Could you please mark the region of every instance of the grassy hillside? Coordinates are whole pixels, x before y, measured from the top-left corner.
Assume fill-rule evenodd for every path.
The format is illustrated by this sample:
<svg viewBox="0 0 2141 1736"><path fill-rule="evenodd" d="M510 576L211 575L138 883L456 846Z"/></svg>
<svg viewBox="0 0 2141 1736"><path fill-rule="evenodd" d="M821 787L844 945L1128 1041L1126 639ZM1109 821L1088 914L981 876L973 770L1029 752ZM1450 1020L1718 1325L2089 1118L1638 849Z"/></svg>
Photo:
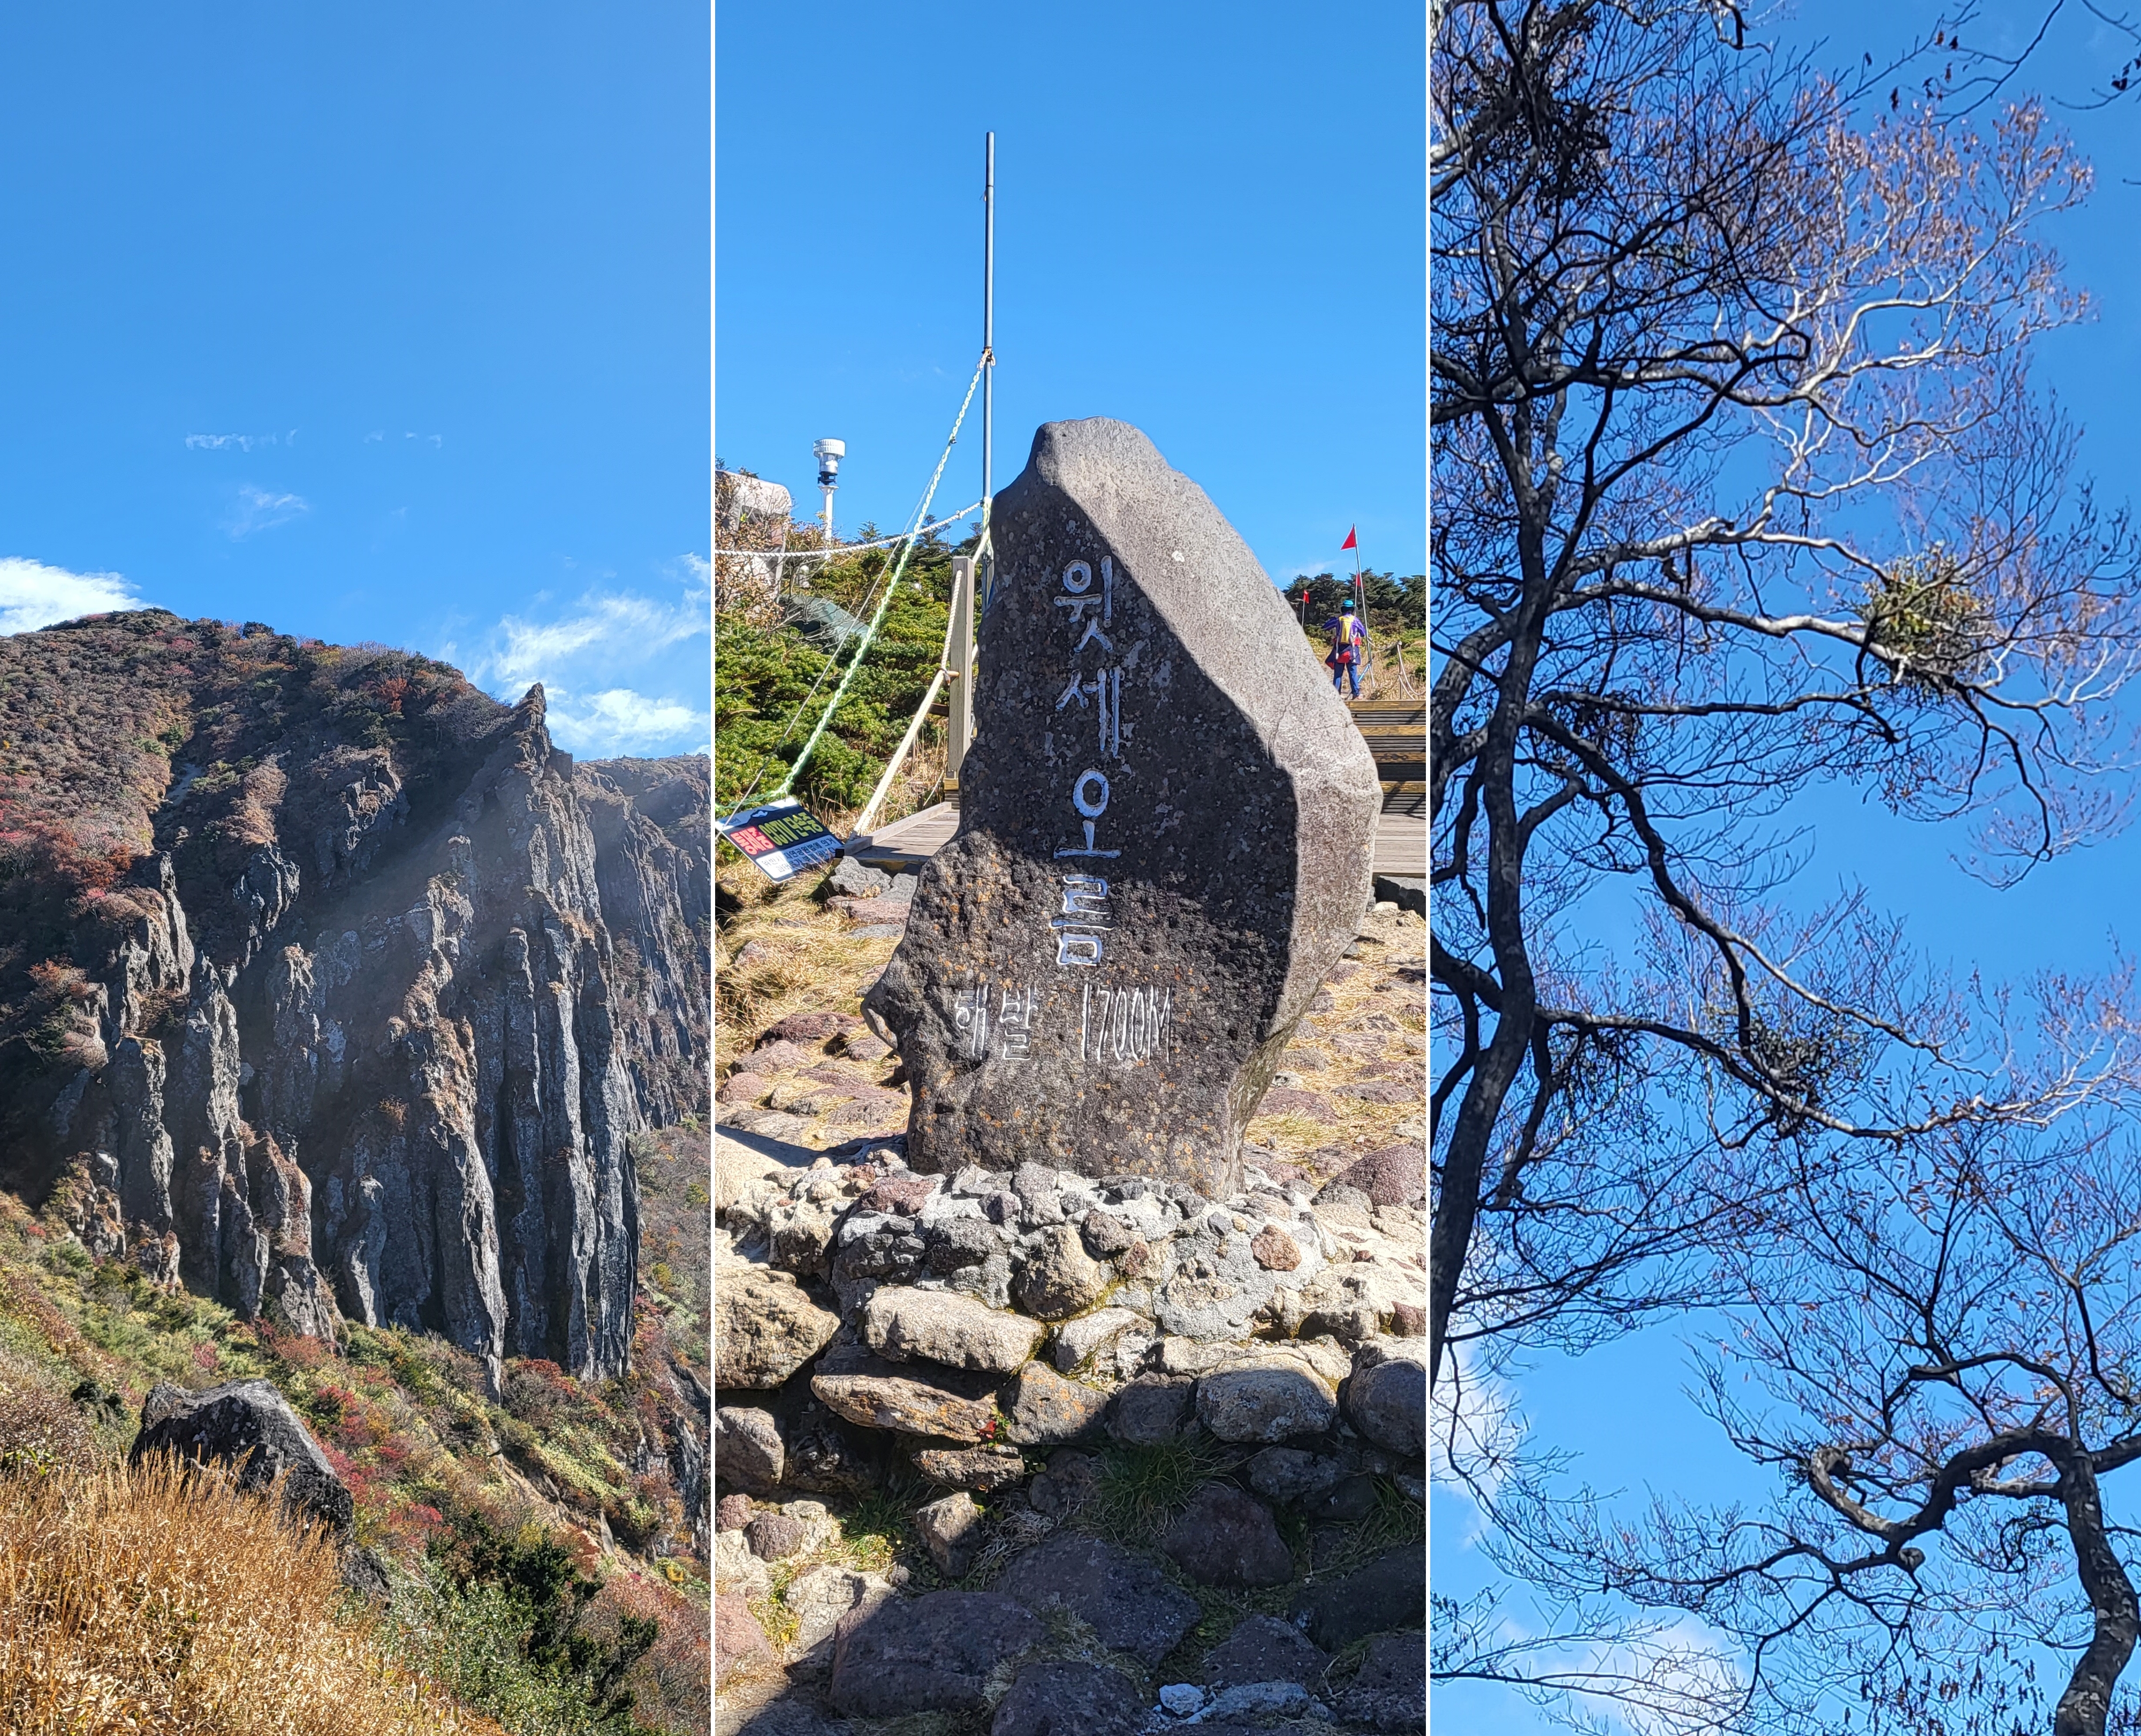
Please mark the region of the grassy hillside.
<svg viewBox="0 0 2141 1736"><path fill-rule="evenodd" d="M121 1732L229 1733L237 1736L428 1736L434 1733L498 1733L502 1726L462 1705L436 1680L398 1660L391 1638L348 1607L333 1548L283 1527L271 1505L162 1465L134 1472L61 1467L0 1477L0 1728L20 1736L111 1736Z"/></svg>
<svg viewBox="0 0 2141 1736"><path fill-rule="evenodd" d="M170 1488L116 1477L149 1388L163 1379L194 1388L255 1375L270 1379L306 1420L356 1500L357 1539L390 1561L399 1587L388 1619L368 1618L322 1592L269 1636L279 1646L303 1628L322 1659L387 1683L421 1676L458 1705L517 1733L703 1732L710 1715L705 1566L685 1520L659 1423L673 1364L705 1373L710 1319L704 1229L709 1153L703 1132L687 1127L640 1142L644 1253L632 1375L596 1387L578 1383L545 1361L509 1361L499 1403L486 1400L475 1361L436 1337L349 1326L338 1351L187 1294L160 1291L132 1263L93 1260L69 1224L76 1191L63 1183L38 1213L0 1193L0 1536L35 1507L57 1536L83 1534L84 1516L106 1511L150 1515L175 1498ZM175 1711L214 1700L207 1652L127 1651L101 1579L124 1563L65 1549L0 1567L0 1635L85 1609L114 1628L116 1652L85 1629L83 1663L37 1690L74 1712L23 1729L250 1730L277 1701L240 1691L265 1671L232 1675L224 1712ZM140 1622L215 1604L229 1575L189 1579L189 1564L215 1560L213 1529L140 1570L171 1591ZM317 1571L294 1554L260 1557L295 1587L317 1586ZM486 1729L487 1722L362 1722L356 1715L334 1729ZM164 1710L134 1724L97 1724L99 1698ZM199 1630L221 1635L255 1632L242 1610Z"/></svg>

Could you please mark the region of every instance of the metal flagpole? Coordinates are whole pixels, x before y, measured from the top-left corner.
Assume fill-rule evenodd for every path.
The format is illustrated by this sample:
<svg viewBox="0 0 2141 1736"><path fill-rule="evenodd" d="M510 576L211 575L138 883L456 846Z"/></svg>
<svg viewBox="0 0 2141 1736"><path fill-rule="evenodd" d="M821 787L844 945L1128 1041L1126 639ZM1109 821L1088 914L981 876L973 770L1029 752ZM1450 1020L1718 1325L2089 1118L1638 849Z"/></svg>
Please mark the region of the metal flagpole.
<svg viewBox="0 0 2141 1736"><path fill-rule="evenodd" d="M1357 527L1351 533L1356 558L1356 575L1354 596L1356 614L1361 622L1364 637L1364 660L1373 658L1374 647L1367 642L1368 627L1361 571L1361 557L1357 539ZM1376 692L1380 693L1379 673L1371 662L1371 678Z"/></svg>
<svg viewBox="0 0 2141 1736"><path fill-rule="evenodd" d="M994 135L992 130L986 134L985 153L984 344L982 492L982 543L977 551L982 557L980 574L984 599L992 592L996 563L987 535L992 495L993 372L993 233Z"/></svg>

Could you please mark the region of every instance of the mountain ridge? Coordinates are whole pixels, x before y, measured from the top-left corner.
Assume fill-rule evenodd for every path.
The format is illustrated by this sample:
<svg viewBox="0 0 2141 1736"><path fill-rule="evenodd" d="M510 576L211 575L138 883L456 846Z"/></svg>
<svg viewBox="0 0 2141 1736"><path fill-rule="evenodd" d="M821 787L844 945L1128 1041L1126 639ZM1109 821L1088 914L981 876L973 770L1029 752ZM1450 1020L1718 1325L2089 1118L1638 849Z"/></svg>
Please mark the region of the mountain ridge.
<svg viewBox="0 0 2141 1736"><path fill-rule="evenodd" d="M638 1200L630 1138L704 1109L711 849L704 758L578 762L549 742L539 686L514 707L485 696L450 666L381 646L346 647L148 609L95 617L0 640L0 1182L36 1206L71 1171L104 1256L123 1252L149 1274L291 1330L331 1339L342 1319L436 1332L478 1358L495 1389L504 1358L543 1358L582 1378L612 1378L630 1364Z"/></svg>

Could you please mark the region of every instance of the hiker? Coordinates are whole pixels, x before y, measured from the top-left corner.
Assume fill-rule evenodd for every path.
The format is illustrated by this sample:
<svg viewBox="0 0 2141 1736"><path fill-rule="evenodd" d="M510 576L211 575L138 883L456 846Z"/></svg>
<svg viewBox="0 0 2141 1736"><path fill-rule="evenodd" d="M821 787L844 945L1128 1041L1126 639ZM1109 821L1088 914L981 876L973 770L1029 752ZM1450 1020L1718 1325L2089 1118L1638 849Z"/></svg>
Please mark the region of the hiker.
<svg viewBox="0 0 2141 1736"><path fill-rule="evenodd" d="M1344 683L1350 674L1352 698L1360 698L1360 666L1365 653L1366 634L1364 625L1357 616L1354 600L1349 597L1341 604L1342 614L1323 623L1323 629L1331 638L1331 649L1324 662L1332 668L1334 691L1342 691Z"/></svg>

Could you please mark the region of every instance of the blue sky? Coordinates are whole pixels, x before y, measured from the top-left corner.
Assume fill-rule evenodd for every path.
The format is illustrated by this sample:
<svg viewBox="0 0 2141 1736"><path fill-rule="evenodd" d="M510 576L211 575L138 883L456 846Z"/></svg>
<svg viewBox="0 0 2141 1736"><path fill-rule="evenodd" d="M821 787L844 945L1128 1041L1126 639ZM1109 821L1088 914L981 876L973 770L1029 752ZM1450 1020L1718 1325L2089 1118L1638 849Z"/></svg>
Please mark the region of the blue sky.
<svg viewBox="0 0 2141 1736"><path fill-rule="evenodd" d="M335 641L381 640L453 658L503 698L544 680L560 744L584 753L687 752L706 743L708 26L705 7L673 0L610 8L550 3L181 3L0 8L0 626L15 629L135 599L192 615L254 620Z"/></svg>
<svg viewBox="0 0 2141 1736"><path fill-rule="evenodd" d="M1968 845L1965 831L1907 825L1841 791L1811 801L1798 817L1809 826L1814 855L1799 885L1809 902L1852 880L1868 886L1878 906L1907 915L1912 940L1961 971L1980 967L1990 979L2012 979L2044 968L2101 970L2114 939L2141 946L2133 889L2141 883L2141 837L2131 823L2116 837L2037 870L2017 889L1995 892L1962 873L1952 859ZM2068 281L2087 289L2097 307L2093 322L2043 340L2037 352L2036 380L2055 392L2084 429L2081 470L2097 478L2100 501L2141 503L2141 417L2134 408L2133 384L2141 369L2141 279L2134 271L2134 237L2141 232L2141 113L2127 102L2096 112L2050 106L2098 170L2094 199L2047 228L2065 258ZM1540 1441L1577 1449L1576 1474L1627 1497L1632 1512L1653 1492L1699 1500L1766 1501L1774 1484L1749 1470L1687 1398L1696 1321L1619 1342L1580 1359L1545 1359L1522 1380L1515 1398ZM1843 0L1804 0L1783 12L1777 37L1796 46L1824 45L1817 59L1839 67L1897 47L1913 28L1932 29L1939 8L1913 4L1874 10ZM2078 7L2068 7L2008 91L2085 102L2092 87L2141 48ZM1512 1694L1462 1686L1437 1694L1433 1716L1437 1735L1529 1736L1558 1728ZM1433 1496L1431 1572L1437 1589L1461 1594L1484 1582L1474 1515L1462 1500L1440 1489ZM1965 29L1966 42L2003 53L2019 52L2050 7L1995 0ZM2141 1515L2141 1491L2111 1482L2105 1493L2124 1521Z"/></svg>
<svg viewBox="0 0 2141 1736"><path fill-rule="evenodd" d="M997 486L1016 475L1041 422L1101 414L1134 422L1227 513L1273 577L1337 568L1347 525L1357 520L1366 563L1405 575L1425 570L1423 30L1419 5L1388 0L1312 14L1263 0L1233 6L864 6L839 0L816 7L728 6L716 28L716 442L721 461L789 486L805 515L818 510L811 441L846 439L835 528L903 525L922 493L980 352L982 136L997 132ZM955 510L980 496L978 405L938 498Z"/></svg>

